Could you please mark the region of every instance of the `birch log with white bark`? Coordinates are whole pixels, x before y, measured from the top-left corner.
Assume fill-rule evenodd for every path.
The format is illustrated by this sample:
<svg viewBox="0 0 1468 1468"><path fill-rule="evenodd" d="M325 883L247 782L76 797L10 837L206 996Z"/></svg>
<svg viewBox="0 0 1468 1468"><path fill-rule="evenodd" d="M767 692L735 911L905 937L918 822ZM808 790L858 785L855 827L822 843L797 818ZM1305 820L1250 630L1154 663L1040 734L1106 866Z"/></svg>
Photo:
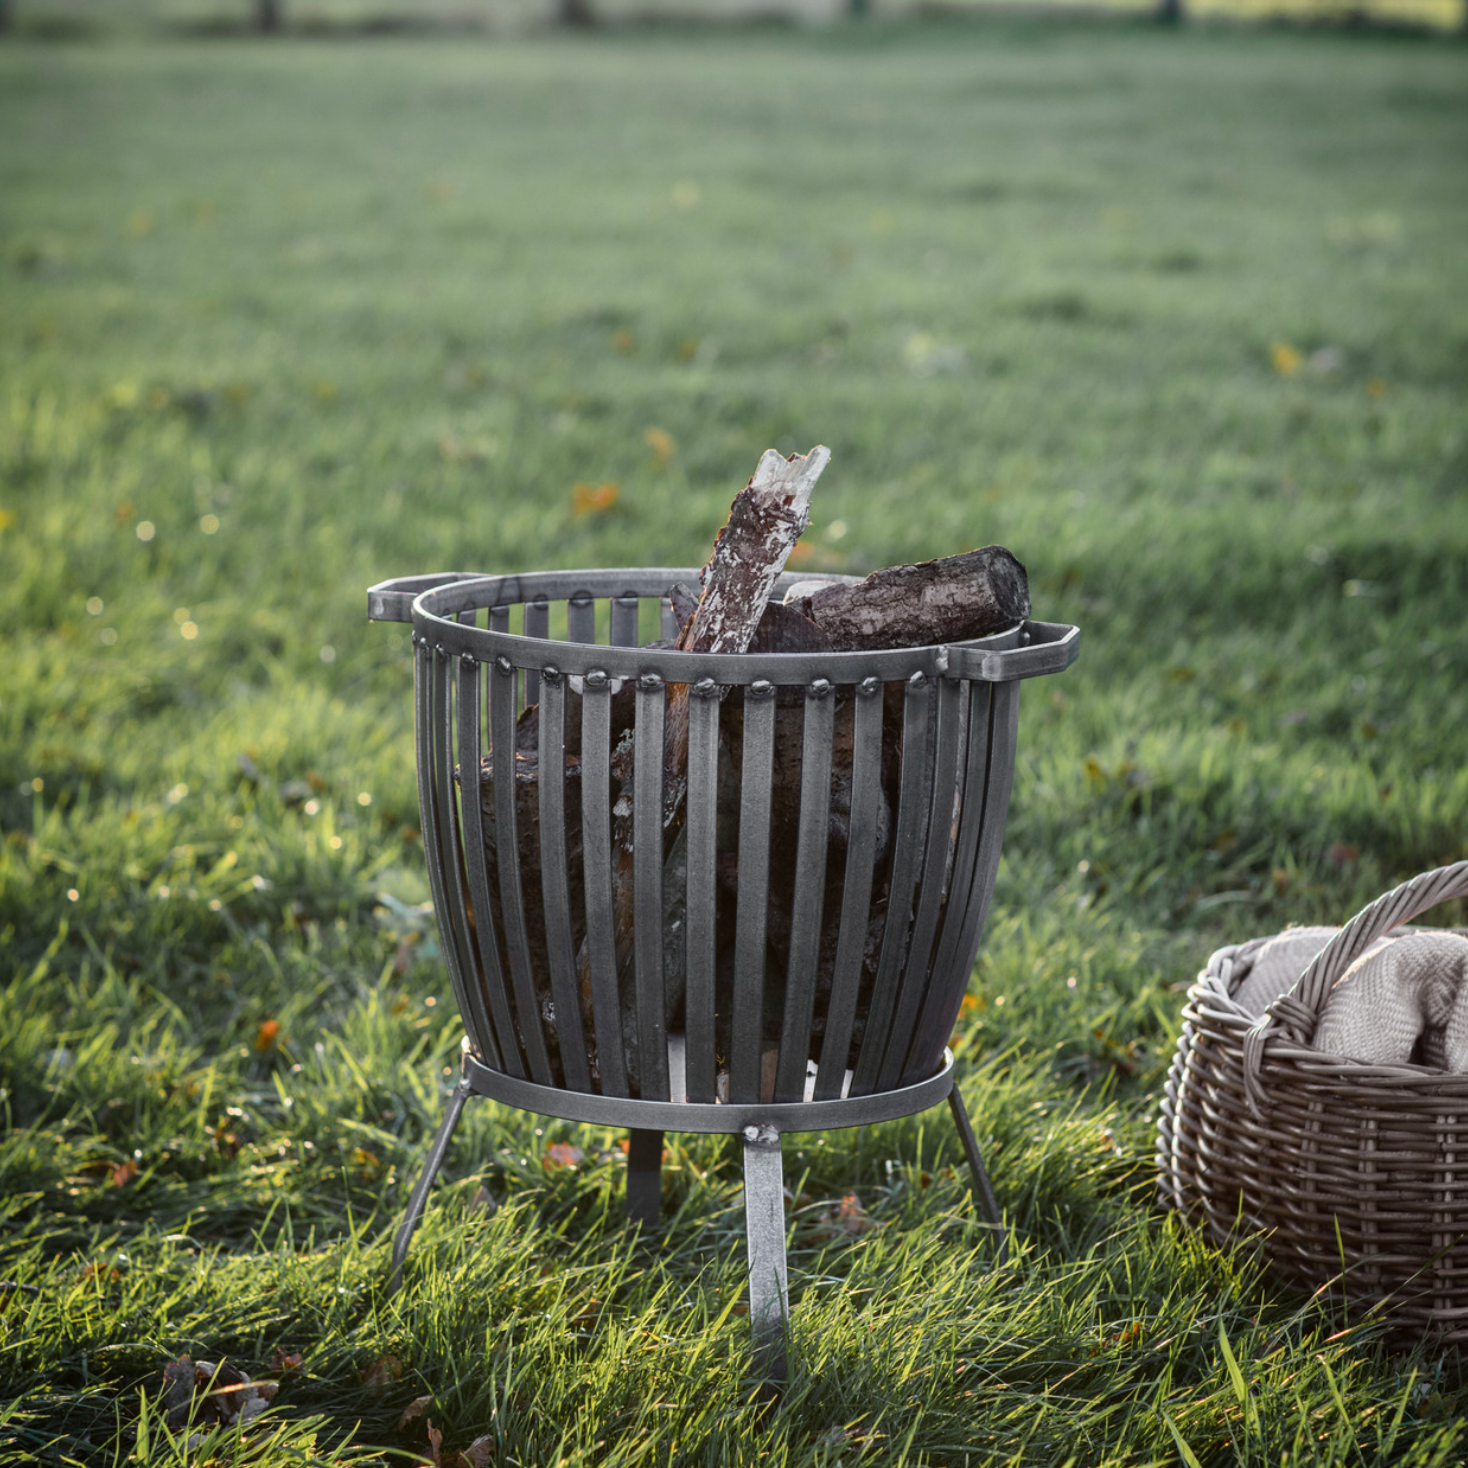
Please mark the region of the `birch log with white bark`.
<svg viewBox="0 0 1468 1468"><path fill-rule="evenodd" d="M806 455L785 456L767 449L745 487L736 497L700 577L701 593L675 644L677 651L743 653L751 646L778 578L807 523L812 492L831 455L828 448L818 445ZM620 787L613 811L613 912L617 972L623 974L632 960L634 931L634 784L639 775L634 763L634 740L624 740L613 757L612 772ZM662 822L665 833L676 823L683 806L687 785L689 687L674 682L665 689ZM680 974L664 973L668 1015L680 1007L684 997ZM584 1005L590 1002L590 955L584 949L577 962ZM628 1047L629 1069L638 1070L636 1053Z"/></svg>

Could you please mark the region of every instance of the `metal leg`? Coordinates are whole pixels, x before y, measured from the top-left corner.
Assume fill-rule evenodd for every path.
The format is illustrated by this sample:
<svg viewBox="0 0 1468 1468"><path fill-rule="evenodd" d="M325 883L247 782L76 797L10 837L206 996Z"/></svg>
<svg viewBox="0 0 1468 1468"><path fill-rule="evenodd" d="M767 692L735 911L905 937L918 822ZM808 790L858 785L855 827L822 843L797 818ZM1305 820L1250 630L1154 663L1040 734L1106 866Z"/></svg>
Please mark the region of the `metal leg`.
<svg viewBox="0 0 1468 1468"><path fill-rule="evenodd" d="M411 1239L423 1212L432 1183L441 1166L467 1099L472 1093L472 1085L465 1079L459 1083L450 1094L446 1113L430 1150L424 1170L409 1199L407 1214L395 1237L387 1293L393 1295L401 1285L403 1267Z"/></svg>
<svg viewBox="0 0 1468 1468"><path fill-rule="evenodd" d="M743 1162L750 1301L749 1310L756 1367L773 1379L783 1381L786 1375L785 1328L789 1316L782 1165L779 1132L772 1126L750 1126L743 1129Z"/></svg>
<svg viewBox="0 0 1468 1468"><path fill-rule="evenodd" d="M1007 1236L1001 1214L986 1171L978 1145L956 1082L948 1096L955 1123L974 1181L974 1190L991 1226L995 1230L997 1244L996 1265L1005 1264L1007 1257Z"/></svg>
<svg viewBox="0 0 1468 1468"><path fill-rule="evenodd" d="M631 1129L629 1133L628 1167L626 1189L626 1210L629 1223L639 1223L650 1233L658 1227L660 1212L661 1163L663 1146L663 1132L659 1130Z"/></svg>

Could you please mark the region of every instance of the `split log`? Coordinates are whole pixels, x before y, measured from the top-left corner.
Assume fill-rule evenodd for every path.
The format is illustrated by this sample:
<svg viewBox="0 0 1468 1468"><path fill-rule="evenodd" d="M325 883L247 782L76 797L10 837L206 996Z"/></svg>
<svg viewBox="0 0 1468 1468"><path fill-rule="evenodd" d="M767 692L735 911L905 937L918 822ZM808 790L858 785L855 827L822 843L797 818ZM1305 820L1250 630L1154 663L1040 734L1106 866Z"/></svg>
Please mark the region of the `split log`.
<svg viewBox="0 0 1468 1468"><path fill-rule="evenodd" d="M830 450L819 445L806 456L792 455L787 459L774 450L765 451L752 477L732 504L728 521L718 535L709 561L701 573L702 594L692 619L678 639L678 650L697 652L742 652L748 647L777 579L807 522L811 492L830 458Z"/></svg>
<svg viewBox="0 0 1468 1468"><path fill-rule="evenodd" d="M771 448L761 457L754 474L732 504L728 520L717 536L711 556L700 575L702 595L674 645L678 651L742 654L750 649L765 614L774 586L809 519L809 505L813 489L830 458L829 448L817 445L808 455L784 457ZM686 793L688 713L688 685L676 684L669 687L665 723L665 753L663 815L665 828L675 820Z"/></svg>
<svg viewBox="0 0 1468 1468"><path fill-rule="evenodd" d="M736 497L700 577L701 593L674 646L681 651L741 654L749 649L786 561L808 522L811 494L830 457L829 448L818 446L807 455L786 456L768 449L744 489ZM618 743L611 767L619 788L613 811L613 892L616 959L618 975L629 975L633 959L635 754L632 738ZM662 823L669 840L686 797L688 746L688 686L674 683L665 692L662 785ZM583 994L590 990L590 955L584 951L578 959L578 975ZM675 986L664 984L670 1013L683 1002ZM629 1075L641 1079L635 1050L627 1051ZM681 588L678 601L687 603Z"/></svg>
<svg viewBox="0 0 1468 1468"><path fill-rule="evenodd" d="M830 584L796 600L793 604L828 636L837 651L912 647L975 639L1014 627L1029 615L1030 604L1025 567L1003 546L988 546L956 556L877 571L858 584Z"/></svg>

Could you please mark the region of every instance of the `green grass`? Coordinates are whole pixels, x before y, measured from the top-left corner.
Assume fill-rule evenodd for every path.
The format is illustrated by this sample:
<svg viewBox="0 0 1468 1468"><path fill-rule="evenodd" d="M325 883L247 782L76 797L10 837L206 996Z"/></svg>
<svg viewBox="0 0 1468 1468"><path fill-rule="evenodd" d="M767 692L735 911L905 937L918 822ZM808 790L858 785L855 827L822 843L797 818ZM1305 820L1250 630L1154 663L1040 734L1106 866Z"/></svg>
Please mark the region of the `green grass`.
<svg viewBox="0 0 1468 1468"><path fill-rule="evenodd" d="M1467 56L1460 46L1382 39L998 24L732 35L626 34L587 40L6 47L0 67L0 1098L0 1458L87 1463L374 1461L427 1443L394 1427L421 1394L448 1450L493 1433L501 1463L1444 1463L1462 1459L1458 1367L1270 1283L1250 1250L1219 1251L1153 1207L1151 1126L1186 984L1216 944L1349 913L1399 879L1468 854L1468 433ZM460 1033L429 921L415 822L409 655L400 629L365 624L366 585L410 571L697 562L761 449L832 445L806 565L855 570L1002 541L1029 565L1037 615L1083 626L1082 661L1025 693L1014 808L987 938L956 1048L1012 1236L1013 1266L994 1272L943 1113L790 1144L794 1370L778 1406L760 1397L747 1354L737 1157L721 1139L671 1138L661 1244L639 1245L619 1225L621 1159L611 1134L471 1105L397 1298L383 1298L388 1239L440 1110ZM304 1358L255 1433L191 1449L161 1421L162 1368L182 1352L264 1373L277 1350ZM877 1228L848 1234L821 1217L852 1192ZM611 510L577 517L576 483L619 485ZM553 1140L585 1151L576 1170L542 1165Z"/></svg>

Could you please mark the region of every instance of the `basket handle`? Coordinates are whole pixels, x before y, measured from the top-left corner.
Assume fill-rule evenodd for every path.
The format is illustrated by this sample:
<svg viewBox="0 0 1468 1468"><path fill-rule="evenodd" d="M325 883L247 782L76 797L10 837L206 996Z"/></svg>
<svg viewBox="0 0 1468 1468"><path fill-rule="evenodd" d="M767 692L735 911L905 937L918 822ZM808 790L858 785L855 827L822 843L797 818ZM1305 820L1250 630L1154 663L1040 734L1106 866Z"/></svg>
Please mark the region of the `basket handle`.
<svg viewBox="0 0 1468 1468"><path fill-rule="evenodd" d="M376 584L368 588L368 619L376 621L412 622L412 602L421 593L444 585L478 578L475 573L459 572L441 572L394 578Z"/></svg>
<svg viewBox="0 0 1468 1468"><path fill-rule="evenodd" d="M1311 1044L1321 1008L1333 985L1375 941L1399 925L1446 900L1468 895L1468 860L1424 872L1393 889L1360 911L1316 956L1289 991L1275 999L1245 1035L1243 1052L1245 1086L1251 1108L1258 1116L1264 1093L1258 1077L1268 1039L1280 1034L1300 1045Z"/></svg>
<svg viewBox="0 0 1468 1468"><path fill-rule="evenodd" d="M950 672L962 678L993 682L1007 682L1062 671L1074 662L1079 652L1080 631L1077 627L1067 624L1026 620L1023 626L1020 646L1001 650L951 646L947 649Z"/></svg>

